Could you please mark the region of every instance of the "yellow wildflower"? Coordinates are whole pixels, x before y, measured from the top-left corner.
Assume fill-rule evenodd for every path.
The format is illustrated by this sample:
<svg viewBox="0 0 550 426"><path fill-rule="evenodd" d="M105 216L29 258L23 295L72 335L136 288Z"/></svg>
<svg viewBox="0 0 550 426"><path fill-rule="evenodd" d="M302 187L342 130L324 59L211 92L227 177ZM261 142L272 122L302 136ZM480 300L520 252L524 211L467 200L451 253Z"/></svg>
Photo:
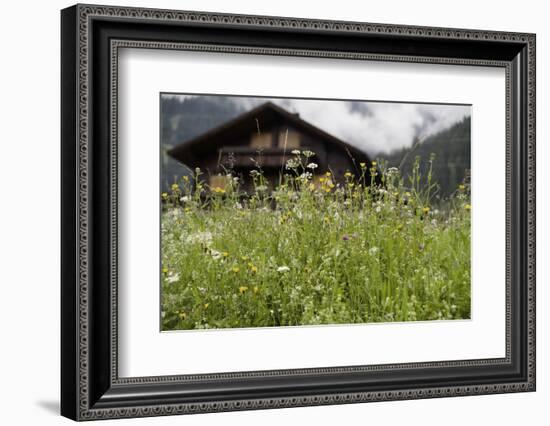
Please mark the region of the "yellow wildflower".
<svg viewBox="0 0 550 426"><path fill-rule="evenodd" d="M469 204L467 204L463 207L468 211L472 210L471 209L471 205Z"/></svg>
<svg viewBox="0 0 550 426"><path fill-rule="evenodd" d="M259 291L258 285L257 287L256 285L253 289L254 294L257 294Z"/></svg>
<svg viewBox="0 0 550 426"><path fill-rule="evenodd" d="M168 193L165 192L164 191L161 195L163 199L167 199L168 197Z"/></svg>
<svg viewBox="0 0 550 426"><path fill-rule="evenodd" d="M204 309L207 309L209 307L209 303L205 303L204 305Z"/></svg>
<svg viewBox="0 0 550 426"><path fill-rule="evenodd" d="M239 292L240 294L244 294L248 289L248 287L246 286L240 286L239 288Z"/></svg>
<svg viewBox="0 0 550 426"><path fill-rule="evenodd" d="M460 191L461 189L461 191L465 189L465 185L464 184L460 184L458 187Z"/></svg>
<svg viewBox="0 0 550 426"><path fill-rule="evenodd" d="M259 269L255 266L253 264L250 268L252 273L256 273L258 270Z"/></svg>
<svg viewBox="0 0 550 426"><path fill-rule="evenodd" d="M187 316L185 312L181 311L178 315L179 315L180 319L185 320Z"/></svg>
<svg viewBox="0 0 550 426"><path fill-rule="evenodd" d="M331 172L327 172L324 174L328 177L332 176L331 175Z"/></svg>
<svg viewBox="0 0 550 426"><path fill-rule="evenodd" d="M179 185L175 183L171 185L172 192L173 191L178 191L179 189Z"/></svg>
<svg viewBox="0 0 550 426"><path fill-rule="evenodd" d="M189 181L189 177L186 175L185 175L181 178L185 181L188 182Z"/></svg>
<svg viewBox="0 0 550 426"><path fill-rule="evenodd" d="M167 267L163 267L162 270L163 273L168 273L168 268Z"/></svg>
<svg viewBox="0 0 550 426"><path fill-rule="evenodd" d="M240 271L240 268L236 266L235 266L232 268L232 272L237 273Z"/></svg>
<svg viewBox="0 0 550 426"><path fill-rule="evenodd" d="M322 177L320 179L319 177L319 182L322 183L324 183L326 179L327 178Z"/></svg>
<svg viewBox="0 0 550 426"><path fill-rule="evenodd" d="M372 166L376 166L377 164L377 162L375 161L373 161L371 162Z"/></svg>
<svg viewBox="0 0 550 426"><path fill-rule="evenodd" d="M229 255L229 253L225 251L223 252L222 253L223 258L224 257L228 257Z"/></svg>
<svg viewBox="0 0 550 426"><path fill-rule="evenodd" d="M425 214L429 213L430 209L429 207L424 207L423 209L423 213Z"/></svg>
<svg viewBox="0 0 550 426"><path fill-rule="evenodd" d="M366 163L362 162L361 164L360 162L360 167L363 168L367 167L366 166Z"/></svg>

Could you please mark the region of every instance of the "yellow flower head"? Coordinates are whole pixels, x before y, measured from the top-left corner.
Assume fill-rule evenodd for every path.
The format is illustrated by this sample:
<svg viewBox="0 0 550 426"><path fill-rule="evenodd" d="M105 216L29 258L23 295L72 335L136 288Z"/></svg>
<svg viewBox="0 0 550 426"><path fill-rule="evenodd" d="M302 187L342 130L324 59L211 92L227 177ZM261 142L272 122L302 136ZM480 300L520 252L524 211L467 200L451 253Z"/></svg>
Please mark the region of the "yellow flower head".
<svg viewBox="0 0 550 426"><path fill-rule="evenodd" d="M459 190L461 190L461 191L465 189L465 185L461 184L458 186Z"/></svg>
<svg viewBox="0 0 550 426"><path fill-rule="evenodd" d="M257 294L259 291L258 285L257 287L256 285L253 289L254 294Z"/></svg>
<svg viewBox="0 0 550 426"><path fill-rule="evenodd" d="M240 268L236 266L235 266L232 268L232 272L237 273L240 271Z"/></svg>
<svg viewBox="0 0 550 426"><path fill-rule="evenodd" d="M423 209L423 213L425 214L429 213L430 209L429 207L424 207Z"/></svg>
<svg viewBox="0 0 550 426"><path fill-rule="evenodd" d="M248 289L248 287L246 286L240 286L239 289L239 293L242 294L246 293L246 292Z"/></svg>
<svg viewBox="0 0 550 426"><path fill-rule="evenodd" d="M229 253L224 251L223 253L222 251L222 256L224 257L228 257L229 255Z"/></svg>
<svg viewBox="0 0 550 426"><path fill-rule="evenodd" d="M185 175L181 178L185 181L188 182L189 181L189 177L186 175Z"/></svg>
<svg viewBox="0 0 550 426"><path fill-rule="evenodd" d="M373 161L371 162L372 166L376 166L377 164L377 162L375 161Z"/></svg>
<svg viewBox="0 0 550 426"><path fill-rule="evenodd" d="M323 183L327 180L326 179L325 177L321 177L320 179L319 177L319 182L322 183Z"/></svg>
<svg viewBox="0 0 550 426"><path fill-rule="evenodd" d="M330 177L331 176L331 172L327 172L326 171L325 176Z"/></svg>
<svg viewBox="0 0 550 426"><path fill-rule="evenodd" d="M346 171L344 175L346 178L354 176L353 175L350 171Z"/></svg>
<svg viewBox="0 0 550 426"><path fill-rule="evenodd" d="M162 270L163 273L168 273L168 268L167 267L163 267Z"/></svg>
<svg viewBox="0 0 550 426"><path fill-rule="evenodd" d="M163 199L167 199L168 197L168 193L165 192L164 191L161 195Z"/></svg>
<svg viewBox="0 0 550 426"><path fill-rule="evenodd" d="M252 265L250 268L252 273L257 273L258 269L256 266Z"/></svg>
<svg viewBox="0 0 550 426"><path fill-rule="evenodd" d="M187 316L185 312L181 311L180 313L179 311L179 315L178 313L180 319L185 320Z"/></svg>
<svg viewBox="0 0 550 426"><path fill-rule="evenodd" d="M360 167L363 168L367 167L366 166L366 163L362 162L361 164L360 162Z"/></svg>
<svg viewBox="0 0 550 426"><path fill-rule="evenodd" d="M246 261L250 258L248 256L244 255L245 256L241 256L241 259L244 261Z"/></svg>
<svg viewBox="0 0 550 426"><path fill-rule="evenodd" d="M209 307L209 303L205 303L204 305L204 309L207 309Z"/></svg>
<svg viewBox="0 0 550 426"><path fill-rule="evenodd" d="M471 209L471 205L469 204L467 204L463 207L468 211L472 210Z"/></svg>
<svg viewBox="0 0 550 426"><path fill-rule="evenodd" d="M178 191L179 189L179 185L175 183L171 185L172 192L173 191Z"/></svg>

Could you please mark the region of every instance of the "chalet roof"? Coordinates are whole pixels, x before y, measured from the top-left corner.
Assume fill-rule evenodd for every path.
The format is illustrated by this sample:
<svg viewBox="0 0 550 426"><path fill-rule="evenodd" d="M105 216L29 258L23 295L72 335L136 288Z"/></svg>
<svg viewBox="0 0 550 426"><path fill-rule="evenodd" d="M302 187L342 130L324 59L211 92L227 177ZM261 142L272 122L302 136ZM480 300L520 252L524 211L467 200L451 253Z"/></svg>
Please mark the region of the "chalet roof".
<svg viewBox="0 0 550 426"><path fill-rule="evenodd" d="M199 164L204 155L214 154L212 147L226 145L228 141L234 141L258 131L258 127L270 128L272 124L279 122L283 120L294 128L321 140L337 145L346 150L354 157L358 159L368 159L367 154L336 137L300 118L298 114L294 114L277 105L272 102L268 101L196 137L183 142L167 152L168 154L183 163L192 166Z"/></svg>

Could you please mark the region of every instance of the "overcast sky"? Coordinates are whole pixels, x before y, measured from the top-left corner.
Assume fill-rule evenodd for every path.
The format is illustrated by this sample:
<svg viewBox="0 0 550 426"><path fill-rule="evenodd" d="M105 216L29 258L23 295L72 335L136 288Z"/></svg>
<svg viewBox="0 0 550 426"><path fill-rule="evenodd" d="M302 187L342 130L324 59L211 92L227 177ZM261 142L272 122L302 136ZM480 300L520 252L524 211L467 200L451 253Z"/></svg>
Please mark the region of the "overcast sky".
<svg viewBox="0 0 550 426"><path fill-rule="evenodd" d="M263 98L231 97L232 101L248 110L260 104L269 100L281 106L290 111L299 113L301 118L353 145L372 155L389 152L410 145L415 137L424 137L449 127L458 121L471 114L471 107L459 105L423 104L376 102L366 101L342 101Z"/></svg>

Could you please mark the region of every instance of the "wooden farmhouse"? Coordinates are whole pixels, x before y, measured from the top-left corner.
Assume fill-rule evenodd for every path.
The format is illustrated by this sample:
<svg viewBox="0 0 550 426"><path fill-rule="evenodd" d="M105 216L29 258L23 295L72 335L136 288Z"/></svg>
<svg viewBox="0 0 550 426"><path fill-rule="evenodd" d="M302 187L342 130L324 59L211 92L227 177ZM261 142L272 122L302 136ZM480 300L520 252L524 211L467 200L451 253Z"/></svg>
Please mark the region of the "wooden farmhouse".
<svg viewBox="0 0 550 426"><path fill-rule="evenodd" d="M356 175L360 175L360 163L365 163L370 167L370 160L366 153L300 118L298 114L292 113L271 102L267 102L198 136L183 142L170 150L168 154L191 169L200 168L211 187L218 186L226 171L231 169L243 180L245 189L251 186L250 172L259 164L272 187L276 185L287 161L293 157L292 150L308 150L316 153L310 160L319 166L313 171L316 178L330 171L333 175L336 182L343 182L346 171Z"/></svg>

